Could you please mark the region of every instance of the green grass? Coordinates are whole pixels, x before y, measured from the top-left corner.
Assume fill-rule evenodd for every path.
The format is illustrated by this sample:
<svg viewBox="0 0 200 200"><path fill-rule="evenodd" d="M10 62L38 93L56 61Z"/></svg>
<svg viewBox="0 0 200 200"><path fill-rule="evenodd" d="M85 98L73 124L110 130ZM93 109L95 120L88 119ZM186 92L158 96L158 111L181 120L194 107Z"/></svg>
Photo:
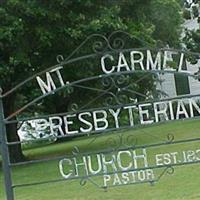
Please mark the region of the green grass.
<svg viewBox="0 0 200 200"><path fill-rule="evenodd" d="M15 194L17 200L69 200L100 200L104 199L111 200L188 200L200 200L200 192L199 188L200 182L199 173L200 169L200 165L196 164L194 165L184 166L175 168L175 173L171 175L166 174L153 186L146 184L133 185L111 188L110 187L106 193L89 182L84 186L80 186L79 180L72 180L56 183L25 187L15 189ZM133 135L137 140L137 144L145 144L166 141L167 134L172 133L174 134L176 140L200 137L200 120L186 120L167 124L163 124L132 130L121 132L125 141L126 136ZM24 150L25 155L30 159L47 158L53 156L64 155L71 154L74 145L78 146L81 152L94 151L103 150L113 144L105 141L111 141L110 138L117 140L119 133L113 133L97 137L97 138L92 144L91 142L95 137L76 139L72 141L58 144L53 144L38 148ZM58 161L53 161L34 164L23 166L14 167L12 174L14 180L14 184L28 183L38 181L52 180L56 178L61 178L58 168ZM149 154L152 155L156 153L177 151L200 148L199 142L194 142L192 143L177 145L168 145L152 149ZM0 192L0 199L5 199L5 194L3 191L3 182L2 171L0 174L0 185L2 186ZM97 181L103 180L98 176Z"/></svg>

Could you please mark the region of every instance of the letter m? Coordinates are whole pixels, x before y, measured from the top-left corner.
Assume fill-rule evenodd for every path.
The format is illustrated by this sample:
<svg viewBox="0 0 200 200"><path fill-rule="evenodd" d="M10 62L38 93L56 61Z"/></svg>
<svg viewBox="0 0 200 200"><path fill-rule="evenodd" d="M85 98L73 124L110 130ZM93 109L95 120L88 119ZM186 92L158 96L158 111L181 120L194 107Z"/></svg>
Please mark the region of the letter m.
<svg viewBox="0 0 200 200"><path fill-rule="evenodd" d="M44 94L51 92L51 91L56 89L55 83L54 82L49 72L46 72L46 84L38 75L36 78L42 92Z"/></svg>

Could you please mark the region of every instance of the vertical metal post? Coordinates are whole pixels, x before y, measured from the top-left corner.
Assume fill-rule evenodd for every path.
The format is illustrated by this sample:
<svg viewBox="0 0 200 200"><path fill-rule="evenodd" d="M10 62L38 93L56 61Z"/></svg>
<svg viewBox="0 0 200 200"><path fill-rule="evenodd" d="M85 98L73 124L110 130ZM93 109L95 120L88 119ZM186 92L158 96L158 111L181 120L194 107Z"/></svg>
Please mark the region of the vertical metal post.
<svg viewBox="0 0 200 200"><path fill-rule="evenodd" d="M6 192L7 200L14 200L14 194L12 186L11 170L10 165L10 161L8 148L7 141L6 129L4 121L4 111L3 107L2 92L1 88L0 87L0 139L2 159L2 163L4 178L5 188Z"/></svg>

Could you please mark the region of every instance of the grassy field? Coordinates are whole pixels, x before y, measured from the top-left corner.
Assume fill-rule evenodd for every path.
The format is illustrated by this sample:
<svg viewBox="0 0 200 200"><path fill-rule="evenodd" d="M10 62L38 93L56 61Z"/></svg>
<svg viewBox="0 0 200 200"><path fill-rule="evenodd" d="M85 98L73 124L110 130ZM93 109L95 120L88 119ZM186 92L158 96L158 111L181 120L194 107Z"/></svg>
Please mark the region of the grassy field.
<svg viewBox="0 0 200 200"><path fill-rule="evenodd" d="M100 200L104 199L111 200L181 200L200 200L200 189L199 191L200 179L199 175L200 169L200 165L196 164L186 166L176 167L173 175L165 174L157 183L152 186L149 184L143 184L124 186L109 188L106 192L103 190L98 188L89 182L83 186L79 185L79 180L72 180L56 183L17 188L15 190L16 199L19 200L76 200ZM200 120L187 120L183 121L173 122L169 124L161 124L143 128L120 132L125 143L127 138L131 139L130 135L133 136L138 145L143 144L149 144L159 142L163 142L167 140L167 134L173 134L176 140L195 138L200 136ZM71 153L75 144L79 148L80 152L94 151L112 147L111 137L116 141L118 141L119 132L100 136L95 139L93 137L77 139L71 140L73 141L57 144L53 144L37 148L25 150L24 152L28 159L32 159L47 158L51 156L67 155ZM29 182L52 180L56 178L61 178L58 167L58 160L52 161L22 166L14 167L12 174L14 180L14 184L31 183ZM177 151L181 150L200 149L199 142L192 142L192 143L173 145L168 145L154 148L150 153L150 155L155 152L160 153ZM5 194L3 191L3 182L2 171L0 174L0 183L1 187L0 194L0 199L5 199ZM101 179L101 177L97 177L97 181Z"/></svg>

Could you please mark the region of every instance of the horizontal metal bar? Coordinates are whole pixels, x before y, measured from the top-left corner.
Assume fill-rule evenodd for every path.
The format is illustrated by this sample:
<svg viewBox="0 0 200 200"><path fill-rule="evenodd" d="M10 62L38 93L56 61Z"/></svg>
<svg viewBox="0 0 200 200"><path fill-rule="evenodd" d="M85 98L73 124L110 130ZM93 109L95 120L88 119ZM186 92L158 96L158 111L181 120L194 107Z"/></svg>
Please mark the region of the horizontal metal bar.
<svg viewBox="0 0 200 200"><path fill-rule="evenodd" d="M129 172L136 172L141 170L154 169L173 168L171 167L185 166L193 164L197 164L200 163L200 159L199 161L196 161L181 163L172 164L168 165L156 166L152 166L141 168L126 170L119 170L107 173L102 173L91 175L77 177L73 177L66 179L57 179L46 181L34 182L30 183L18 184L13 184L12 186L13 188L20 187L25 187L29 186L40 185L50 183L54 183L63 181L79 179L85 179L93 177L97 177L106 175L110 175L114 174L119 173L119 174Z"/></svg>
<svg viewBox="0 0 200 200"><path fill-rule="evenodd" d="M77 81L75 81L69 84L59 87L51 92L47 93L36 98L31 101L13 113L9 115L6 119L7 120L12 119L12 118L20 113L30 106L34 104L40 100L61 90L64 88L75 85L75 84L91 80L95 80L95 79L104 77L113 76L119 74L117 75L126 74L131 74L140 72L145 73L143 72L156 73L166 73L181 74L189 76L196 77L189 72L190 71L186 72L182 72L169 70L134 70L134 71L116 72L115 73L99 75L87 78L82 79ZM3 96L4 98L4 95Z"/></svg>
<svg viewBox="0 0 200 200"><path fill-rule="evenodd" d="M109 53L130 52L128 51L137 50L144 50L165 51L178 52L187 54L196 56L200 56L200 54L196 52L192 52L184 50L181 50L169 48L148 48L144 47L146 48L137 48L121 49L109 51L104 52L100 52L87 55L86 55L72 59L66 60L63 62L48 68L42 71L35 74L24 81L20 83L10 90L6 92L2 95L3 98L14 92L16 90L28 82L32 80L37 76L42 75L42 74L51 70L55 68L60 66L65 65L82 60L89 58L98 57L96 56L103 55Z"/></svg>
<svg viewBox="0 0 200 200"><path fill-rule="evenodd" d="M200 97L200 94L196 94L190 95L192 94L187 94L185 95L180 95L175 97L160 99L155 99L133 103L123 104L111 106L100 107L88 109L75 111L60 113L45 115L43 115L35 117L30 117L20 118L17 120L10 120L9 121L10 117L5 119L4 122L5 124L9 124L21 122L31 120L45 118L47 118L55 116L63 116L69 114L77 114L83 112L87 112L100 110L105 109L119 108L129 106L131 105L136 106L140 104L147 103L154 103L159 101L160 102L170 101L175 100L191 98L196 97Z"/></svg>
<svg viewBox="0 0 200 200"><path fill-rule="evenodd" d="M125 184L114 185L110 185L106 187L103 187L102 185L102 189L110 188L119 187L127 186L134 185L144 184L148 184L152 185L159 181L159 179L155 179L152 181L139 181L131 183Z"/></svg>
<svg viewBox="0 0 200 200"><path fill-rule="evenodd" d="M171 120L167 121L158 122L146 125L135 125L134 127L127 125L128 126L123 126L119 128L111 128L107 129L102 132L103 131L93 131L86 133L80 133L73 135L74 136L67 134L69 135L60 135L56 136L56 135L52 138L59 139L70 138L74 137L85 136L90 136L94 134L96 134L98 136L99 133L102 136L108 134L107 132L116 132L124 130L128 130L132 129L135 130L141 128L151 127L163 124L174 123L180 121L197 120L199 120L200 118L200 116L196 116L192 118L181 119L170 121ZM12 145L23 144L27 143L31 143L48 140L49 139L51 139L51 137L47 138L40 138L32 140L25 141L21 141L7 142L7 145L11 146Z"/></svg>
<svg viewBox="0 0 200 200"><path fill-rule="evenodd" d="M20 166L22 165L35 164L45 162L56 160L58 160L66 158L66 156L57 156L55 157L50 158L46 158L35 160L24 161L22 162L12 163L11 162L10 167Z"/></svg>
<svg viewBox="0 0 200 200"><path fill-rule="evenodd" d="M21 187L26 187L30 186L39 185L51 183L61 182L62 181L66 181L66 180L62 178L63 179L58 179L47 181L36 182L24 184L18 184L14 185L16 184L12 185L12 188Z"/></svg>
<svg viewBox="0 0 200 200"><path fill-rule="evenodd" d="M108 132L112 131L116 131L116 128L111 128L109 129L102 131L104 132L100 131L92 131L88 133L79 133L75 135L63 135L65 136L61 135L53 137L56 139L72 138L80 136L89 136L94 133L99 134L97 133L101 133L102 136L105 132L105 134ZM15 145L24 143L28 143L42 141L48 140L50 138L40 138L38 139L26 141L21 141L11 142L7 142L7 145ZM120 130L125 129L132 128L128 126L124 126L126 127L121 127ZM119 130L118 128L117 130Z"/></svg>
<svg viewBox="0 0 200 200"><path fill-rule="evenodd" d="M96 54L92 54L84 56L69 60L64 63L60 63L46 69L42 71L35 74L24 81L20 83L10 90L4 93L2 96L4 98L11 94L21 87L25 84L34 79L38 76L42 75L42 74L47 72L51 70L60 66L70 64L74 62L89 58L95 57L98 55Z"/></svg>
<svg viewBox="0 0 200 200"><path fill-rule="evenodd" d="M50 181L45 181L38 183L36 182L28 184L17 184L12 186L13 190L15 188L25 187L28 187L37 185L41 185L45 184L54 183L68 181L72 180L83 179L79 177L75 177L73 178L65 180L67 179L57 179ZM133 183L125 184L126 186L128 185L132 185L143 184L148 183L150 184L155 183L159 181L157 178L156 180L150 181L145 181L137 182ZM105 187L104 186L100 186L100 188L104 189L113 187L117 187L115 186L111 186L113 185ZM123 186L125 185L120 184L122 185L117 185L118 187Z"/></svg>
<svg viewBox="0 0 200 200"><path fill-rule="evenodd" d="M81 153L76 154L79 156L84 156L100 154L108 154L112 152L115 152L129 150L135 149L134 150L138 149L149 148L158 147L168 145L173 145L178 144L189 143L193 142L200 141L200 138L190 138L192 139L183 140L171 141L167 141L159 143L148 144L144 145L136 145L124 148L125 147L123 147L116 149L112 149L114 148L107 149L100 151L87 152ZM11 167L23 165L32 164L37 163L50 161L57 160L64 158L72 158L77 156L67 155L66 155L64 156L55 157L51 158L47 158L35 160L21 162L10 164Z"/></svg>
<svg viewBox="0 0 200 200"><path fill-rule="evenodd" d="M86 82L93 80L104 78L112 76L121 75L128 75L138 73L142 73L146 72L151 73L161 73L166 72L164 73L183 74L192 76L194 76L184 72L179 72L168 70L154 70L148 71L134 70L136 71L131 71L117 72L109 74L107 74L99 75L82 79L78 80L60 87L50 92L40 96L36 98L29 102L25 105L13 113L8 116L5 120L9 120L16 116L26 109L40 100L41 100L47 97L56 93L65 88L70 87L76 86L78 84Z"/></svg>

